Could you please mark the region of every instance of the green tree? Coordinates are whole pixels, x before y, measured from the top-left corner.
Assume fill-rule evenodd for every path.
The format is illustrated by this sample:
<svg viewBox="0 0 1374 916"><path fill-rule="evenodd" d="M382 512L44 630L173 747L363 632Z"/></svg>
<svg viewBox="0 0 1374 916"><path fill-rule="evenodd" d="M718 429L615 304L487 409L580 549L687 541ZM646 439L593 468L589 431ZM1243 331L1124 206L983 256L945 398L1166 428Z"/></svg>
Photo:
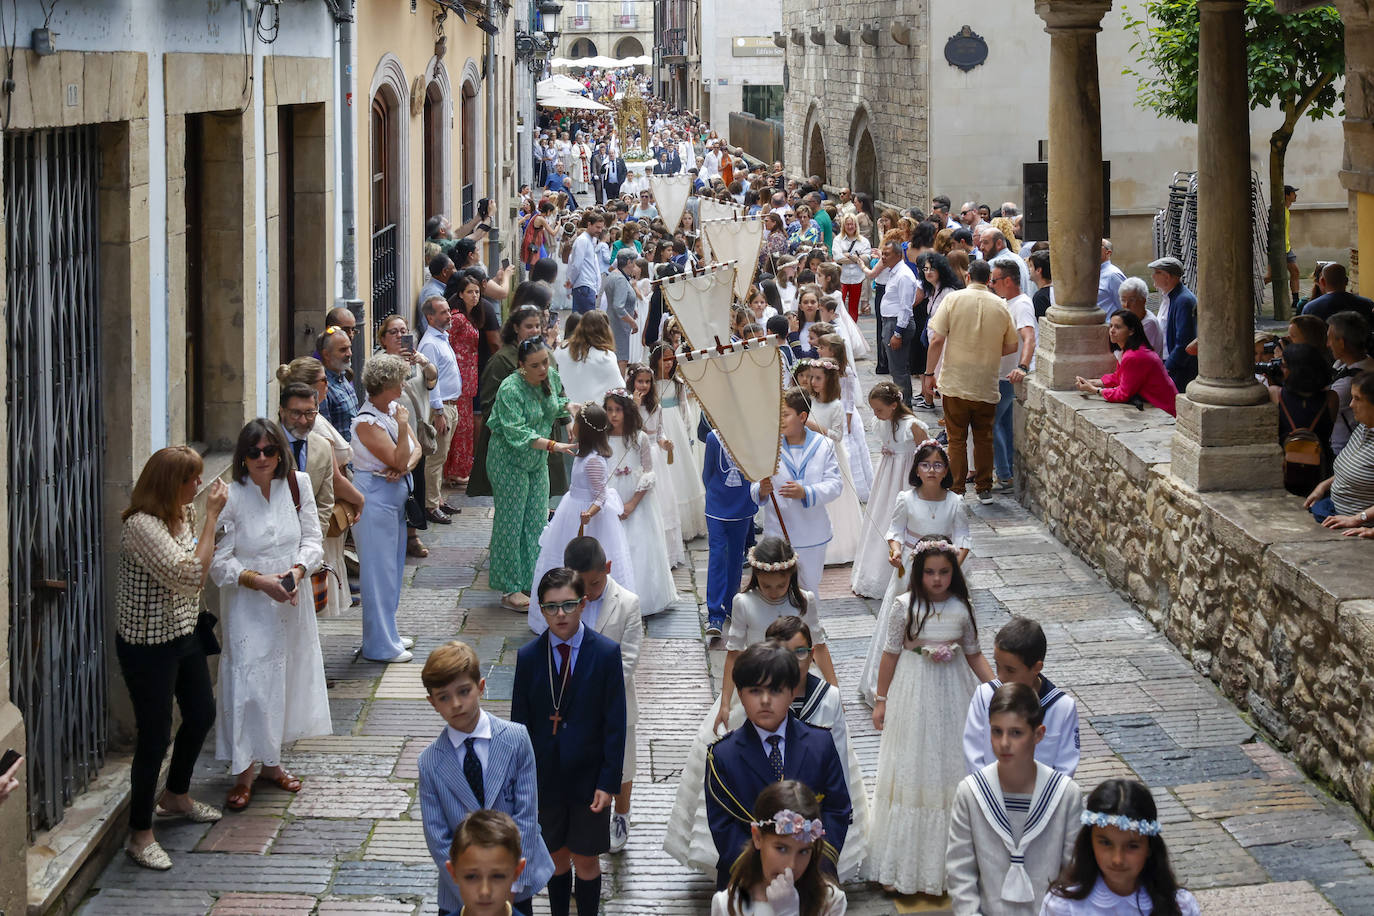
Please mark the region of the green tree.
<svg viewBox="0 0 1374 916"><path fill-rule="evenodd" d="M1298 124L1305 115L1315 121L1336 114L1343 97L1335 82L1344 75L1344 27L1335 8L1325 7L1290 15L1279 14L1272 0L1246 0L1247 61L1250 108L1275 107L1283 114L1283 123L1270 135L1268 256L1276 318L1287 318L1290 303L1284 242L1285 207L1283 190L1286 153ZM1143 0L1144 17L1138 19L1129 8L1123 14L1136 39L1131 49L1142 68L1123 71L1137 78L1139 104L1163 116L1187 123L1197 123L1199 24L1197 0Z"/></svg>

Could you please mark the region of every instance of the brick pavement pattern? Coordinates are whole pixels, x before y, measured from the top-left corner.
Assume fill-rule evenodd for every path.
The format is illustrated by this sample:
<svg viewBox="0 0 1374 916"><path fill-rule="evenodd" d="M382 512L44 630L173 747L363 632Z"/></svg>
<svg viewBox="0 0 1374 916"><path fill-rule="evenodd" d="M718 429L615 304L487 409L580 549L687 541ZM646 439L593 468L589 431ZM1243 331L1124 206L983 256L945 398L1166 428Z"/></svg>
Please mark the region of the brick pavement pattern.
<svg viewBox="0 0 1374 916"><path fill-rule="evenodd" d="M1107 777L1136 776L1154 789L1175 869L1209 916L1262 912L1302 915L1374 913L1374 839L1350 806L1334 801L1275 749L1127 602L1007 495L970 508L974 547L967 565L982 643L990 659L992 635L1014 612L1039 619L1050 641L1045 673L1078 699L1083 757L1076 779L1087 791ZM304 781L296 797L261 783L248 810L211 826L172 822L157 825L157 836L177 864L166 874L139 869L120 853L104 871L78 911L89 916L353 914L436 914L435 870L425 850L416 797L416 757L444 725L425 701L418 673L427 653L446 639L461 638L476 648L487 676L487 709L508 716L516 649L530 638L523 615L501 610L485 578L491 502L456 496L462 515L424 535L431 556L409 563L399 616L400 632L416 638L415 663L388 667L356 658L362 629L359 611L319 623L336 734L297 742L284 760ZM661 851L662 833L694 732L718 690L724 652L707 650L703 641L706 544L691 543L691 566L674 572L683 602L648 620L637 678L641 715L631 834L624 854L605 857L604 911L609 914L703 914L713 886L702 876L685 870ZM827 569L820 589L821 609L846 703L851 738L872 787L880 742L856 691L878 604L849 593L849 567ZM948 911L946 903L928 898L892 900L868 885L847 888L853 915ZM191 788L194 795L219 806L232 780L207 751ZM871 361L858 364L864 388L873 381ZM921 410L920 420L933 428L937 414Z"/></svg>

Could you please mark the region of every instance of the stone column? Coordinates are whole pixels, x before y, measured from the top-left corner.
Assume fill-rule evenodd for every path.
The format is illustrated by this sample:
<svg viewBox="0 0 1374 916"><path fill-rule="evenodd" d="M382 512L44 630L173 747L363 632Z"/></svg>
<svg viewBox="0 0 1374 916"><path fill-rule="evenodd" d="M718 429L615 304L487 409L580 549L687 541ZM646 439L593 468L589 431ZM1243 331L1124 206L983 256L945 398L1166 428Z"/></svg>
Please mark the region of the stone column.
<svg viewBox="0 0 1374 916"><path fill-rule="evenodd" d="M1048 201L1049 235L1056 301L1040 324L1037 360L1037 380L1050 389L1072 390L1076 376L1097 377L1110 370L1112 365L1103 314L1096 304L1103 220L1101 110L1096 39L1102 18L1112 5L1109 0L1036 0L1036 13L1046 22L1050 40Z"/></svg>
<svg viewBox="0 0 1374 916"><path fill-rule="evenodd" d="M1281 485L1280 451L1276 439L1276 416L1265 387L1253 378L1253 308L1248 292L1251 285L1248 100L1244 0L1201 0L1198 120L1198 290L1199 374L1178 402L1178 420L1173 445L1172 471L1196 490L1265 489Z"/></svg>

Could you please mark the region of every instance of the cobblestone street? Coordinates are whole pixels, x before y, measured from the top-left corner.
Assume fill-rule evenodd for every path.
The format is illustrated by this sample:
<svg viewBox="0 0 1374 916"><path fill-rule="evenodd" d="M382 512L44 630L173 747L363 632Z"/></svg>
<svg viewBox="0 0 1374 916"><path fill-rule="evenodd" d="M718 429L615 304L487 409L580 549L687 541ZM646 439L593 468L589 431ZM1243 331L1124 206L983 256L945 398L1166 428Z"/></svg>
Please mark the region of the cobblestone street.
<svg viewBox="0 0 1374 916"><path fill-rule="evenodd" d="M988 506L972 503L973 552L967 563L982 641L989 658L996 629L1014 612L1041 620L1051 645L1044 672L1079 701L1083 759L1075 779L1087 791L1104 778L1135 775L1154 789L1175 869L1208 914L1279 913L1286 914L1374 914L1374 841L1350 806L1334 801L1275 749L1125 600L1007 495ZM416 662L388 667L355 659L362 624L356 607L348 616L320 621L335 735L297 742L283 763L305 783L297 796L259 783L249 809L210 826L174 822L158 825L158 837L177 865L166 874L139 869L120 853L97 879L80 914L179 914L428 914L436 912L434 867L425 848L416 793L416 757L444 725L426 703L419 676L426 652L456 637L474 645L486 668L488 709L507 716L517 648L529 638L524 615L502 610L486 579L490 500L458 500L463 514L424 535L431 556L408 565L399 630L416 638ZM703 914L707 909L711 885L661 852L662 831L691 739L717 689L724 652L707 652L702 640L705 540L691 543L691 568L675 571L682 603L648 620L638 674L640 741L629 846L622 855L606 856L605 911L614 914ZM821 613L848 707L850 734L872 789L880 742L856 690L878 603L851 596L848 567L828 569L821 590ZM938 900L891 900L872 887L848 888L851 914L947 912ZM220 806L231 781L208 743L191 794ZM858 363L864 390L871 386L872 361ZM923 410L918 417L933 427L935 414Z"/></svg>

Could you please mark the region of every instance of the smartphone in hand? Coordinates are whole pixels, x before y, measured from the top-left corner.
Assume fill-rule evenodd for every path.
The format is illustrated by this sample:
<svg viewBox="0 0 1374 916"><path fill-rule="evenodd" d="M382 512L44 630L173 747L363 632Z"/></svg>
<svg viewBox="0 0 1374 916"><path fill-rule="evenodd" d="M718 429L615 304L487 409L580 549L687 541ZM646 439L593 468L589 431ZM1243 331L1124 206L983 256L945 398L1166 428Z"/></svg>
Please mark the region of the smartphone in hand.
<svg viewBox="0 0 1374 916"><path fill-rule="evenodd" d="M0 776L6 775L19 759L21 755L15 749L7 749L4 753L3 757L0 757Z"/></svg>
<svg viewBox="0 0 1374 916"><path fill-rule="evenodd" d="M285 591L289 594L294 592L296 588L296 583L294 575L291 573L287 573L280 578L279 581Z"/></svg>
<svg viewBox="0 0 1374 916"><path fill-rule="evenodd" d="M415 347L415 337L413 333L409 333L401 336L401 344L403 349L410 351L414 351Z"/></svg>

